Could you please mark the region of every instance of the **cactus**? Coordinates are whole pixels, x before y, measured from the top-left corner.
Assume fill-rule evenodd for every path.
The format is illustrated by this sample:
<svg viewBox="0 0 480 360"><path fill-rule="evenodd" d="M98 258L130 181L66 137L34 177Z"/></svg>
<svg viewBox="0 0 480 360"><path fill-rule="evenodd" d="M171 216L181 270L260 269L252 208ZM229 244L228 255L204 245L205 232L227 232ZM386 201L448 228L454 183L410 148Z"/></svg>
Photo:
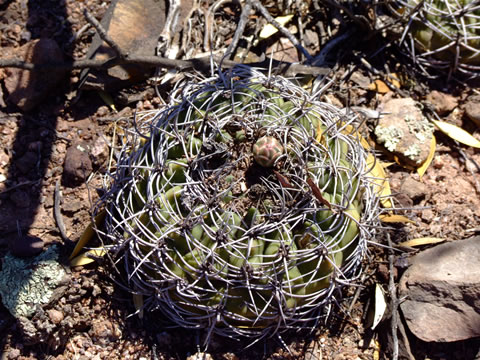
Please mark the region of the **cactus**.
<svg viewBox="0 0 480 360"><path fill-rule="evenodd" d="M480 69L480 3L476 0L407 0L399 2L404 6L402 10L403 16L407 13L410 20L404 34L411 36L412 41L405 39L404 43L409 52L421 67L431 67L449 72L459 71L473 77L478 76Z"/></svg>
<svg viewBox="0 0 480 360"><path fill-rule="evenodd" d="M204 328L216 333L234 338L240 336L260 337L293 328L309 327L323 317L338 289L355 281L360 273L368 239L374 235L379 211L375 183L368 178L367 155L358 138L343 129L355 119L345 117L336 107L313 100L303 89L280 77L268 77L248 67L238 66L231 71L209 79L187 82L175 89L169 106L149 119L151 125L149 140L124 150L120 157L112 186L102 200L108 214L103 239L112 250L111 254L117 267L122 265L132 291L145 296L150 307L160 308L173 323L188 328Z"/></svg>

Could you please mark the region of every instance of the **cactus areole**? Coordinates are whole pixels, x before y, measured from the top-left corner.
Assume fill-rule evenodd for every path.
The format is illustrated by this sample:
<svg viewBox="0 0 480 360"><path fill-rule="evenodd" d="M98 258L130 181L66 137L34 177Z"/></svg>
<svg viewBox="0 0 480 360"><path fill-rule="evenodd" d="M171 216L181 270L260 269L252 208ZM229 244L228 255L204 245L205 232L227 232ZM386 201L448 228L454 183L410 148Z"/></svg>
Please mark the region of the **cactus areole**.
<svg viewBox="0 0 480 360"><path fill-rule="evenodd" d="M143 295L146 309L160 309L170 321L181 327L201 329L233 338L244 336L260 338L290 329L311 328L328 313L333 297L339 294L342 286L351 284L359 277L368 239L374 236L379 212L376 183L368 178L367 155L349 118L331 105L315 101L303 89L280 77L268 77L250 67L240 66L227 73L203 80L191 79L173 90L169 107L154 113L147 113L136 119L137 126L127 147L123 150L108 191L99 206L107 209L106 227L101 235L116 265L125 275L127 285L134 293ZM141 142L137 131L143 131L145 141Z"/></svg>

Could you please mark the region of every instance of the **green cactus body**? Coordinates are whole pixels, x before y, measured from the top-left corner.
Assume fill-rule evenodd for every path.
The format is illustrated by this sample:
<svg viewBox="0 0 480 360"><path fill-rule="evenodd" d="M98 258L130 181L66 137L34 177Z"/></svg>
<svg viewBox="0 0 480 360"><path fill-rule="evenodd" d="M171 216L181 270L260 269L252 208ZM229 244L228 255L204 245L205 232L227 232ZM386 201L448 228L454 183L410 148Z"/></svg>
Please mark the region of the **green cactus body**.
<svg viewBox="0 0 480 360"><path fill-rule="evenodd" d="M338 109L310 98L302 89L281 78L268 78L255 70L240 67L218 78L187 84L173 91L171 106L155 116L149 141L131 147L134 151L124 153L117 170L115 183L105 200L110 215L106 224L106 240L123 260L130 279L129 285L137 292L150 297L153 306L158 306L172 322L188 327L210 329L215 318L214 332L228 336L263 336L267 333L309 324L323 316L321 309L332 300L336 277L341 274L343 283L358 276L367 236L375 229L375 216L363 214L364 208L377 212L374 183L365 178L367 154L356 137L341 132L348 120ZM374 222L362 227L366 218Z"/></svg>
<svg viewBox="0 0 480 360"><path fill-rule="evenodd" d="M423 64L441 68L448 64L447 68L468 73L469 69L478 71L480 64L480 28L479 24L480 8L475 5L475 0L406 0L402 2L406 9L412 10L412 21L409 31L415 41L416 52L411 51Z"/></svg>

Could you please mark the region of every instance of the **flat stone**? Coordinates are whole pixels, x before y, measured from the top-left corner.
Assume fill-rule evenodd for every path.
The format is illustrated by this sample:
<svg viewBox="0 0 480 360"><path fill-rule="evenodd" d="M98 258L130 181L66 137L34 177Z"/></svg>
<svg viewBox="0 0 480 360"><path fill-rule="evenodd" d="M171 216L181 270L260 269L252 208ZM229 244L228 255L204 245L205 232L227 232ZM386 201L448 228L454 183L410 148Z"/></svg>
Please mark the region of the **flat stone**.
<svg viewBox="0 0 480 360"><path fill-rule="evenodd" d="M63 180L64 184L68 186L74 186L78 185L86 180L93 170L92 163L89 154L89 148L88 144L82 142L78 142L71 145L68 149L66 154L64 163Z"/></svg>
<svg viewBox="0 0 480 360"><path fill-rule="evenodd" d="M480 95L474 95L476 96L471 96L467 98L467 101L465 105L465 114L471 121L475 122L478 127L480 127Z"/></svg>
<svg viewBox="0 0 480 360"><path fill-rule="evenodd" d="M440 115L446 115L458 106L458 102L457 98L449 94L444 93L436 90L434 90L427 95L426 100L431 103L434 107L435 111Z"/></svg>
<svg viewBox="0 0 480 360"><path fill-rule="evenodd" d="M375 133L378 143L397 156L408 165L417 167L425 162L430 151L430 147L433 131L433 127L423 115L421 111L416 105L414 100L410 98L403 99L388 99L376 110L385 113L380 119L375 129Z"/></svg>
<svg viewBox="0 0 480 360"><path fill-rule="evenodd" d="M30 111L48 97L58 88L58 83L65 78L66 72L62 70L51 69L30 71L13 68L6 68L4 71L4 79L5 87L9 94L7 101L11 102L24 111ZM44 38L30 41L19 48L14 50L14 53L4 54L5 57L12 57L24 59L25 61L34 63L59 62L63 62L63 54L57 43L51 39Z"/></svg>
<svg viewBox="0 0 480 360"><path fill-rule="evenodd" d="M411 265L401 278L399 286L399 298L407 298L399 305L411 332L420 339L427 342L449 342L458 341L480 336L480 235L469 239L445 243L423 251L411 258Z"/></svg>
<svg viewBox="0 0 480 360"><path fill-rule="evenodd" d="M41 253L44 245L44 241L40 238L32 236L26 235L24 236L11 238L9 242L9 248L12 254L18 257L28 257L35 256Z"/></svg>

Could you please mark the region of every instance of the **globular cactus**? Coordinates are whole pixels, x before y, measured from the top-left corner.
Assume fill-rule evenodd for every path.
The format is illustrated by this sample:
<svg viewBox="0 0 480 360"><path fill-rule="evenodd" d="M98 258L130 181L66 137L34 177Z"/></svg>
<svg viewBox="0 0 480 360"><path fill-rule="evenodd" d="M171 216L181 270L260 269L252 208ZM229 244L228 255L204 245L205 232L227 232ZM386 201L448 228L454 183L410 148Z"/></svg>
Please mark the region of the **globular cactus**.
<svg viewBox="0 0 480 360"><path fill-rule="evenodd" d="M360 273L368 239L374 235L379 211L376 184L368 176L367 155L351 125L353 118L347 117L335 107L314 100L303 89L280 77L268 77L248 67L240 66L218 76L200 81L189 81L174 90L170 105L150 118L150 134L148 140L124 151L121 155L111 188L103 199L108 214L104 236L106 246L112 249L116 266L122 265L131 291L145 296L148 307L161 309L172 322L183 327L209 330L230 337L247 336L260 337L293 328L310 327L324 316L333 298L343 286L352 283Z"/></svg>
<svg viewBox="0 0 480 360"><path fill-rule="evenodd" d="M410 54L427 74L429 68L435 68L441 71L450 73L458 71L476 78L480 72L480 4L478 0L405 0L397 2L401 5L397 9L397 13L410 20L404 32L403 42Z"/></svg>

